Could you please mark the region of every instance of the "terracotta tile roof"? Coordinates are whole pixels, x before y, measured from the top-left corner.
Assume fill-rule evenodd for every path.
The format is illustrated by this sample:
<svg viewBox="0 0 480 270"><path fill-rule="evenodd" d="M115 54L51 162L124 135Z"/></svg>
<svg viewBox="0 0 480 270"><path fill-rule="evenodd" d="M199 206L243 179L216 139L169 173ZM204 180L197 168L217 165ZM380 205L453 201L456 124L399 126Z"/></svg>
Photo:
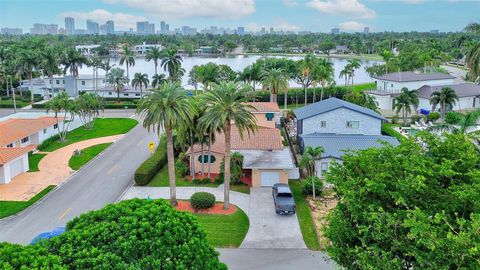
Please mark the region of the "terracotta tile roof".
<svg viewBox="0 0 480 270"><path fill-rule="evenodd" d="M1 147L31 135L43 129L51 126L57 123L55 117L40 117L33 119L21 119L15 118L9 119L0 123L0 147Z"/></svg>
<svg viewBox="0 0 480 270"><path fill-rule="evenodd" d="M30 152L36 148L36 147L37 146L32 144L25 147L6 148L0 148L0 165L2 165L21 156L26 153Z"/></svg>
<svg viewBox="0 0 480 270"><path fill-rule="evenodd" d="M245 132L242 139L237 128L233 126L231 134L231 150L282 150L283 148L282 140L280 130L275 128L270 128L258 127L254 134L249 134ZM221 153L225 153L225 138L223 133L217 133L215 137L216 139L214 143L211 147L212 152ZM196 152L200 151L201 149L200 145L195 145L194 150ZM207 151L207 145L204 145L204 151Z"/></svg>
<svg viewBox="0 0 480 270"><path fill-rule="evenodd" d="M253 113L258 112L281 112L279 107L277 103L275 102L249 102L245 104L247 104L252 106L256 108L256 110L251 110Z"/></svg>

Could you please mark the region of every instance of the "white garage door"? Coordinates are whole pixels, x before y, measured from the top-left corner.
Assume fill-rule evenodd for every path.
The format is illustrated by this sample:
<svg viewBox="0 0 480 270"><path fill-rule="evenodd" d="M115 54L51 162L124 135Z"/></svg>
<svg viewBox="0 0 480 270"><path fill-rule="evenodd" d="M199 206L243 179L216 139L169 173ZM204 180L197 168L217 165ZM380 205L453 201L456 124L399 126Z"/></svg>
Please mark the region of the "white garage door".
<svg viewBox="0 0 480 270"><path fill-rule="evenodd" d="M11 178L12 178L23 172L23 165L22 167L23 159L21 158L18 159L10 163L10 170Z"/></svg>
<svg viewBox="0 0 480 270"><path fill-rule="evenodd" d="M278 172L261 172L260 177L260 181L261 181L260 185L263 186L272 186L277 183L280 183L280 173Z"/></svg>

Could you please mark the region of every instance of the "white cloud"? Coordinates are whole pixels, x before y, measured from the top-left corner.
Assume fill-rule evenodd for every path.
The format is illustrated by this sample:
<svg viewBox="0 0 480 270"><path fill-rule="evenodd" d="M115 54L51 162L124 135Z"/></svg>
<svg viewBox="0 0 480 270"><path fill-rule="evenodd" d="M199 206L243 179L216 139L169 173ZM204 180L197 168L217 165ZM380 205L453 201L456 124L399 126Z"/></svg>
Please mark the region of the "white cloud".
<svg viewBox="0 0 480 270"><path fill-rule="evenodd" d="M320 12L328 15L337 16L342 16L354 18L371 19L377 16L374 10L370 9L363 4L356 0L311 0L306 5Z"/></svg>
<svg viewBox="0 0 480 270"><path fill-rule="evenodd" d="M283 4L288 7L291 7L298 6L299 3L297 1L293 0L283 0Z"/></svg>
<svg viewBox="0 0 480 270"><path fill-rule="evenodd" d="M365 24L355 21L347 21L339 24L339 28L344 31L363 31L366 26Z"/></svg>
<svg viewBox="0 0 480 270"><path fill-rule="evenodd" d="M402 0L403 2L411 4L418 4L426 2L426 0Z"/></svg>
<svg viewBox="0 0 480 270"><path fill-rule="evenodd" d="M119 12L117 13L112 13L106 10L102 9L98 9L88 12L67 12L59 14L61 17L65 17L69 16L74 18L77 20L92 20L96 22L103 23L108 20L113 20L115 24L115 29L123 29L125 30L129 28L136 28L136 21L145 21L147 17L133 15Z"/></svg>
<svg viewBox="0 0 480 270"><path fill-rule="evenodd" d="M240 18L255 13L255 0L103 0L106 2L112 4L120 4L128 6L132 8L142 10L151 16L159 19L172 18L199 17L232 18Z"/></svg>
<svg viewBox="0 0 480 270"><path fill-rule="evenodd" d="M292 24L284 20L277 20L279 21L275 21L273 25L268 25L253 23L248 23L246 26L246 30L254 32L261 31L262 27L263 29L264 27L267 32L270 31L270 28L273 27L275 32L276 31L297 31L301 28L300 27L299 25Z"/></svg>

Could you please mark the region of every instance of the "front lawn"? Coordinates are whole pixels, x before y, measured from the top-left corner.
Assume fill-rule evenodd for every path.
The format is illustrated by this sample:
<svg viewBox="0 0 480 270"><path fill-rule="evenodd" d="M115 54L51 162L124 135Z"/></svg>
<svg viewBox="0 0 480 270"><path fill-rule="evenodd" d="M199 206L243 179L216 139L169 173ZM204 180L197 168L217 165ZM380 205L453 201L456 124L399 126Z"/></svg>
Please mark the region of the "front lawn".
<svg viewBox="0 0 480 270"><path fill-rule="evenodd" d="M206 232L208 242L215 247L239 247L245 237L249 227L249 221L247 216L241 209L237 207L237 211L233 214L229 215L198 214L193 214L198 218L200 225Z"/></svg>
<svg viewBox="0 0 480 270"><path fill-rule="evenodd" d="M82 126L68 132L65 143L58 140L50 144L41 150L43 151L50 152L56 150L60 148L77 142L96 138L109 136L121 134L125 134L138 124L138 121L133 119L127 118L97 118L94 123L92 130L87 130Z"/></svg>
<svg viewBox="0 0 480 270"><path fill-rule="evenodd" d="M34 154L30 153L28 154L29 166L29 172L35 172L39 171L38 166L39 163L41 159L42 159L47 155L45 154Z"/></svg>
<svg viewBox="0 0 480 270"><path fill-rule="evenodd" d="M301 186L301 182L298 180L290 180L289 182L292 192L294 196L296 207L296 212L303 237L305 243L308 248L312 250L319 250L320 246L314 223L311 213L310 209L302 193Z"/></svg>
<svg viewBox="0 0 480 270"><path fill-rule="evenodd" d="M2 99L4 100L0 100L0 108L14 108L14 104L12 99ZM21 108L26 106L30 104L21 100L16 100L16 106L17 108Z"/></svg>
<svg viewBox="0 0 480 270"><path fill-rule="evenodd" d="M88 162L95 157L113 143L102 143L104 144L100 144L96 145L83 149L79 155L75 155L70 158L69 163L69 167L70 167L74 170L78 170Z"/></svg>
<svg viewBox="0 0 480 270"><path fill-rule="evenodd" d="M28 201L0 201L0 219L8 216L13 215L25 209L35 203L35 202L39 200L49 192L56 186L52 185L50 186L49 186L33 197Z"/></svg>

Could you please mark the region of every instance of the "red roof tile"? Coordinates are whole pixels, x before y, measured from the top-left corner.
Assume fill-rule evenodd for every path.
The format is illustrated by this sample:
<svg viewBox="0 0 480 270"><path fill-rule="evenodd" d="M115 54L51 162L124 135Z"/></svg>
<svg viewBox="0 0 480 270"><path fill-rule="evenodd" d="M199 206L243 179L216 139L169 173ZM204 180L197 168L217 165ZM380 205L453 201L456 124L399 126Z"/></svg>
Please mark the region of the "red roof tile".
<svg viewBox="0 0 480 270"><path fill-rule="evenodd" d="M33 119L19 119L15 118L9 119L0 123L0 147L1 147L31 135L43 129L51 126L56 124L57 120L53 117L40 117Z"/></svg>
<svg viewBox="0 0 480 270"><path fill-rule="evenodd" d="M36 147L37 146L32 144L25 147L5 148L0 148L0 165L2 165L19 157L35 149Z"/></svg>

